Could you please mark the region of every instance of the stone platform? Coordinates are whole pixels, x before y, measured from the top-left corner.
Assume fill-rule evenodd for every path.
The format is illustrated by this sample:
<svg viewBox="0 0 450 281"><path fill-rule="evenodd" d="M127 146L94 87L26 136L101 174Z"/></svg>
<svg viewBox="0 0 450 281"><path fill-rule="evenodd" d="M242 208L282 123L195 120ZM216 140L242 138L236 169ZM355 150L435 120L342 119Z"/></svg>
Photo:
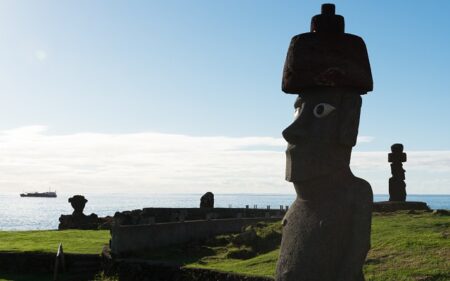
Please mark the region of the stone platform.
<svg viewBox="0 0 450 281"><path fill-rule="evenodd" d="M194 241L201 241L217 235L232 233L238 233L245 227L249 225L254 225L261 221L270 222L281 221L282 217L273 217L269 218L262 217L258 218L240 218L220 219L174 222L136 225L121 225L115 224L111 230L111 238L110 242L111 252L115 257L130 257L156 249L178 244L182 244Z"/></svg>
<svg viewBox="0 0 450 281"><path fill-rule="evenodd" d="M426 203L425 202L411 201L405 201L407 202L399 201L384 201L380 202L374 202L373 207L373 211L376 212L393 212L403 210L421 210L430 211L430 209Z"/></svg>

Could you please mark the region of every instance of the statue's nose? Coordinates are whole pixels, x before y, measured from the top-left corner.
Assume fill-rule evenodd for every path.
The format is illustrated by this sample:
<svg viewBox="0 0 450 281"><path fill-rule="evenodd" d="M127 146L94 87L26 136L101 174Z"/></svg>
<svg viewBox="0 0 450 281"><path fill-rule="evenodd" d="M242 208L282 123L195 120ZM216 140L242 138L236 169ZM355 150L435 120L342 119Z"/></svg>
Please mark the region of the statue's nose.
<svg viewBox="0 0 450 281"><path fill-rule="evenodd" d="M305 114L301 114L303 115L298 118L282 132L282 134L284 138L288 143L293 144L297 144L303 141L309 136L310 136L309 124L310 122L308 116Z"/></svg>

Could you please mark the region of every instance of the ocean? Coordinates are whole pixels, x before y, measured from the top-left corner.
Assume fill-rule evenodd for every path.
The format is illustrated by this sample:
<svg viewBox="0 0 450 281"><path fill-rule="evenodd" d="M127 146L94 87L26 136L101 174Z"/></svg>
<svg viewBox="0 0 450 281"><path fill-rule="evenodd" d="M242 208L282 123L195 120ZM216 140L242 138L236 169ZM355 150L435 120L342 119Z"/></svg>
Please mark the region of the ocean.
<svg viewBox="0 0 450 281"><path fill-rule="evenodd" d="M71 194L58 194L58 198L21 198L18 194L8 193L0 194L0 230L32 230L57 229L59 223L58 219L61 214L71 214L73 210L68 202L68 198L72 196ZM95 213L100 216L113 216L116 211L121 211L137 209L141 209L147 207L198 207L201 194L84 194L88 201L84 213L86 214ZM296 195L290 194L215 194L215 207L244 207L248 204L252 209L255 204L259 208L266 208L269 204L272 209L278 209L282 204L283 206L290 205L294 200ZM425 202L433 209L450 209L450 195L408 195L407 201L421 201ZM384 201L388 200L388 195L374 195L374 201Z"/></svg>

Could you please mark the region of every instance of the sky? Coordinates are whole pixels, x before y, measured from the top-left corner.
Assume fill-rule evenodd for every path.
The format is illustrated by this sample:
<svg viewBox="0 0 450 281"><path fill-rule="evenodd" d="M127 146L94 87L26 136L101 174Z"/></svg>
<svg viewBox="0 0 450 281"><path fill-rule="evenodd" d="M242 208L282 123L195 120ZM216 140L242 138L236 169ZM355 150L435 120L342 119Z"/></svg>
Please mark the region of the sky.
<svg viewBox="0 0 450 281"><path fill-rule="evenodd" d="M0 192L32 191L50 188L69 193L80 192L202 193L208 191L219 193L294 193L292 185L284 181L285 143L280 132L292 122L295 96L281 92L281 74L289 42L294 35L309 31L311 17L320 13L320 1L205 1L142 1L90 0L68 1L0 0ZM403 143L409 158L405 164L407 192L411 194L450 194L450 93L449 89L450 35L450 1L348 1L335 1L337 14L345 16L347 32L361 36L367 44L374 82L374 91L364 95L358 143L354 150L351 166L354 173L370 182L375 194L388 194L389 165L387 155L393 143Z"/></svg>

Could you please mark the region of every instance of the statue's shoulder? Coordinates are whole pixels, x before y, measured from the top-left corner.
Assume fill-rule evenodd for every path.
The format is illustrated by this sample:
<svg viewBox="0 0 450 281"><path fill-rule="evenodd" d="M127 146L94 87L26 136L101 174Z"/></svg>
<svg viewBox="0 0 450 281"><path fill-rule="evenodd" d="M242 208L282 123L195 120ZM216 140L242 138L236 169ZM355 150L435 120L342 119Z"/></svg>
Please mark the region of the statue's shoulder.
<svg viewBox="0 0 450 281"><path fill-rule="evenodd" d="M356 192L355 194L359 194L358 197L363 197L368 199L373 200L373 194L371 186L366 180L356 177L354 177L350 188Z"/></svg>
<svg viewBox="0 0 450 281"><path fill-rule="evenodd" d="M354 177L353 184L356 186L366 187L371 188L371 187L370 183L363 179L362 178Z"/></svg>

